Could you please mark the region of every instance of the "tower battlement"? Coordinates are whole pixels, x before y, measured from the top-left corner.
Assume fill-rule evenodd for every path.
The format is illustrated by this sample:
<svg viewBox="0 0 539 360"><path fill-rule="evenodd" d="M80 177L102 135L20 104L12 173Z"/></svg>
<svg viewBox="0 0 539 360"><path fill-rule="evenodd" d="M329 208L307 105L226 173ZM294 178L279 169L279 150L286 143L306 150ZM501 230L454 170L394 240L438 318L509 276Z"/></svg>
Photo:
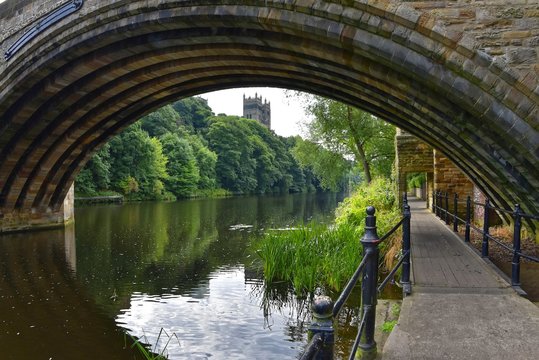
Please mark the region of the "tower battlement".
<svg viewBox="0 0 539 360"><path fill-rule="evenodd" d="M256 92L254 98L250 96L249 97L243 96L243 118L254 119L258 121L269 129L271 129L271 112L270 103L265 98L264 101L261 95L259 98Z"/></svg>

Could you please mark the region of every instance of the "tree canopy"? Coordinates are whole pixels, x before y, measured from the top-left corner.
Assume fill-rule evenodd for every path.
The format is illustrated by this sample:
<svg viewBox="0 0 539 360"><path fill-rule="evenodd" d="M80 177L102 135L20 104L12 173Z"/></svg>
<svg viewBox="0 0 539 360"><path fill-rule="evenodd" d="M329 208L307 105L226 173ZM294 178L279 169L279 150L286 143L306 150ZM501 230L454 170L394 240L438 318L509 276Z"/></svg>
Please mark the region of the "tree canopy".
<svg viewBox="0 0 539 360"><path fill-rule="evenodd" d="M79 196L90 196L112 191L120 193L131 200L181 198L227 192L241 194L260 193L280 193L318 191L324 189L336 189L345 182L336 176L330 181L314 175L316 171L295 151L304 141L298 137L283 138L277 135L255 120L220 114L215 117L204 99L196 97L181 100L147 115L114 138L96 153L76 179L76 191ZM321 157L321 161L336 162L335 158L343 158L326 149ZM341 166L348 166L344 160Z"/></svg>
<svg viewBox="0 0 539 360"><path fill-rule="evenodd" d="M325 149L355 161L362 173L364 179L368 184L374 176L390 176L394 157L394 145L395 127L361 110L339 102L318 96L303 94L303 99L307 113L311 115L312 121L305 124L308 140L318 145L318 149ZM347 171L340 163L325 162L326 166L322 166L317 159L313 159L313 166L317 167L316 174L321 176L332 171ZM296 154L301 154L305 149L296 149ZM310 151L315 151L312 145Z"/></svg>

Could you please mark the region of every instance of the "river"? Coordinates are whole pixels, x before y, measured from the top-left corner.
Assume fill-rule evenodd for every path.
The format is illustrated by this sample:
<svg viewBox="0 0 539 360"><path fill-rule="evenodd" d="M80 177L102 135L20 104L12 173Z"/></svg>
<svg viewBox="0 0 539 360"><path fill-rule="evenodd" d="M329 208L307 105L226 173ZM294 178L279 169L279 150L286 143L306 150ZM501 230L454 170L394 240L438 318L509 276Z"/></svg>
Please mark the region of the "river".
<svg viewBox="0 0 539 360"><path fill-rule="evenodd" d="M306 344L306 329L309 318L306 301L295 297L286 283L271 289L266 288L258 270L257 257L250 247L259 234L270 229L281 229L314 219L320 222L331 222L335 208L342 197L335 194L300 194L283 196L238 197L219 199L199 199L174 202L150 202L80 207L76 209L76 224L63 229L0 236L0 283L0 343L3 347L2 359L132 359L136 351L129 348L129 337L136 337L158 349L165 349L170 359L295 359ZM346 317L352 325L356 308L349 308ZM340 330L342 336L349 332L352 339L354 326Z"/></svg>

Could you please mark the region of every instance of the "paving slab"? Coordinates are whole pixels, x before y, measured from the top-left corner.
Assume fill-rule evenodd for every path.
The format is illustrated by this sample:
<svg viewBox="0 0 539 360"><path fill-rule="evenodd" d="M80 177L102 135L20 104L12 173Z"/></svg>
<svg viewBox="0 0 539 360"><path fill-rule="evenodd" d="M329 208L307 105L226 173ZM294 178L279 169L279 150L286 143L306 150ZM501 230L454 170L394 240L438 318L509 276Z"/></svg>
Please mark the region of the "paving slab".
<svg viewBox="0 0 539 360"><path fill-rule="evenodd" d="M425 208L424 202L411 201L412 213L411 229L412 233L412 277L413 285L412 294L403 300L399 321L387 340L382 352L382 359L486 359L490 360L505 359L539 359L539 308L526 299L518 295L502 277L444 224Z"/></svg>

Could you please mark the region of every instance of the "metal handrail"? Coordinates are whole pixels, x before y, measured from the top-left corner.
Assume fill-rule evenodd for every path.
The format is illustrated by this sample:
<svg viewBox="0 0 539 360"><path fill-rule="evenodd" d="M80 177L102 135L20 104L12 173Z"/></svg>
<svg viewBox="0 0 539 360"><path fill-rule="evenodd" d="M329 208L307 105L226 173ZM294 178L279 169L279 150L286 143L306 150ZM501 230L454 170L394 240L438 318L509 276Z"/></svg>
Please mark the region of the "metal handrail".
<svg viewBox="0 0 539 360"><path fill-rule="evenodd" d="M371 206L367 208L365 234L361 240L364 255L359 265L337 300L334 305L329 297L316 297L313 303L313 319L309 331L312 337L301 358L305 360L316 358L333 359L333 319L338 315L361 275L363 275L362 288L362 305L361 310L363 314L349 360L355 358L358 347L362 348L363 353L376 354L376 343L374 339L377 295L386 285L389 280L402 265L403 270L401 280L404 294L411 294L410 271L410 221L411 215L406 196L403 197L403 217L393 228L380 238L377 234L375 208ZM403 244L402 257L383 282L378 286L378 272L379 254L378 245L396 231L401 225L403 229ZM316 345L319 340L314 341L315 334L320 334L322 345Z"/></svg>
<svg viewBox="0 0 539 360"><path fill-rule="evenodd" d="M406 217L403 216L399 222L390 230L383 236L379 239L378 243L380 243L387 239L390 236L402 225L406 218Z"/></svg>
<svg viewBox="0 0 539 360"><path fill-rule="evenodd" d="M335 303L333 311L333 317L337 317L344 304L347 300L352 291L360 277L366 264L368 255L363 257L363 258L360 264L350 279Z"/></svg>
<svg viewBox="0 0 539 360"><path fill-rule="evenodd" d="M312 336L312 337L310 341L304 350L302 356L298 359L303 360L309 360L313 358L323 345L323 337L321 333L317 333Z"/></svg>
<svg viewBox="0 0 539 360"><path fill-rule="evenodd" d="M445 208L438 205L443 205L444 195L441 191L434 191L432 209L436 216L442 217L449 224L448 217L449 213L453 219L453 228L455 232L458 231L458 223L461 222L465 224L466 228L464 239L465 242L470 242L470 230L474 230L483 236L481 248L481 255L486 258L489 256L489 242L490 240L513 255L512 262L511 282L512 286L520 286L520 258L524 258L534 262L539 262L539 258L522 253L520 244L521 236L522 219L539 220L539 215L527 214L521 211L520 207L517 203L514 210L501 208L491 205L488 197L484 203L472 201L470 196L467 197L466 206L466 219L458 218L458 197L455 193L454 207L452 215L447 207L447 199ZM497 212L509 215L514 219L513 240L512 247L508 245L498 238L489 234L489 210L493 210ZM472 224L471 213L471 206L480 206L484 208L483 229L478 228ZM447 191L444 199L448 197Z"/></svg>
<svg viewBox="0 0 539 360"><path fill-rule="evenodd" d="M401 257L399 261L393 268L390 272L378 287L377 290L378 293L381 293L389 281L395 274L398 269L399 269L406 257L406 256L410 254L410 250L407 250Z"/></svg>
<svg viewBox="0 0 539 360"><path fill-rule="evenodd" d="M360 343L361 337L365 328L366 321L367 317L367 315L369 315L373 308L369 307L364 311L362 319L359 325L359 329L354 342L349 358L349 360L354 360L355 358L356 353Z"/></svg>

